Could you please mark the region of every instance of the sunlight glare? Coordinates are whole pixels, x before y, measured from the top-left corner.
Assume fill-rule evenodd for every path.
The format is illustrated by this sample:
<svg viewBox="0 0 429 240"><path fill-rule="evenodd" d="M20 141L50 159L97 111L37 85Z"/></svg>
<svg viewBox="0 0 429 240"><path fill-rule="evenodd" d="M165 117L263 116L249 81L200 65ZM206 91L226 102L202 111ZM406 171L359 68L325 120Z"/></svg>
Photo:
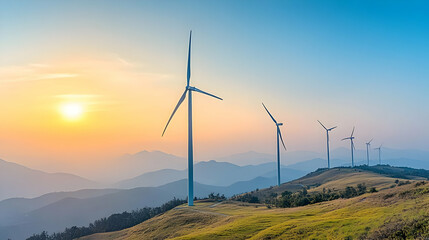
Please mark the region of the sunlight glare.
<svg viewBox="0 0 429 240"><path fill-rule="evenodd" d="M83 108L82 104L76 103L65 103L60 106L60 112L63 117L68 120L77 120L81 118L83 114Z"/></svg>

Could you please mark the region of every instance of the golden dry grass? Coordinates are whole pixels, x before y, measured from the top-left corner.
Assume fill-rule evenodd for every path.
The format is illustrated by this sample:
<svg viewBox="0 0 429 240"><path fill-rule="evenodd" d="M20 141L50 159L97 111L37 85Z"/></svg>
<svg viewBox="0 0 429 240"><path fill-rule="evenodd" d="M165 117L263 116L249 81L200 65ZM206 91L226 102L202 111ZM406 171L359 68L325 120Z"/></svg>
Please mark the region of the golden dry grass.
<svg viewBox="0 0 429 240"><path fill-rule="evenodd" d="M409 220L417 216L429 215L429 184L417 187L414 183L394 188L388 188L396 180L375 174L362 171L351 171L342 169L337 174L327 171L321 174L310 176L311 180L305 179L297 180L304 184L320 181L322 185L314 189L331 186L337 189L364 182L369 186L376 186L385 190L375 193L368 193L352 199L342 199L294 208L282 208L269 209L265 206L260 204L250 204L228 201L218 205L208 202L197 202L195 207L180 206L166 213L131 228L116 232L91 235L81 239L206 239L324 239L365 238L382 228L384 222Z"/></svg>

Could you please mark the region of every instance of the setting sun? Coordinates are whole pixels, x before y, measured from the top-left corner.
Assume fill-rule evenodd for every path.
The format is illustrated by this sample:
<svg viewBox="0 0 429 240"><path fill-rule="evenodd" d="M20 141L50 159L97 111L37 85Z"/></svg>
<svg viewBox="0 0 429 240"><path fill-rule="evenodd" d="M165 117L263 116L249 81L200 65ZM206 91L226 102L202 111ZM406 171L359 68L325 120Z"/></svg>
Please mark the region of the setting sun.
<svg viewBox="0 0 429 240"><path fill-rule="evenodd" d="M78 103L65 103L60 106L60 112L63 117L68 120L77 120L81 118L83 114L83 108L82 104Z"/></svg>

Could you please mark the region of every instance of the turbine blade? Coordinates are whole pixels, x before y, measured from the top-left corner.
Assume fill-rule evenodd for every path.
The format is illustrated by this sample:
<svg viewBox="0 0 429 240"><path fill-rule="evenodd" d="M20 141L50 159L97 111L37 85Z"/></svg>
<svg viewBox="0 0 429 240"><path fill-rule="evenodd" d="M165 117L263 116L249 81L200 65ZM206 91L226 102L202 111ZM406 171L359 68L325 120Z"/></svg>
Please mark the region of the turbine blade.
<svg viewBox="0 0 429 240"><path fill-rule="evenodd" d="M281 141L285 150L287 150L284 142L282 136L281 132L279 127L277 125L277 130Z"/></svg>
<svg viewBox="0 0 429 240"><path fill-rule="evenodd" d="M330 131L334 129L338 127L336 126L334 127L333 127L327 130Z"/></svg>
<svg viewBox="0 0 429 240"><path fill-rule="evenodd" d="M220 100L224 100L223 99L214 95L203 91L197 88L193 87L192 88L191 90L194 91L204 94L205 94L212 97L216 98Z"/></svg>
<svg viewBox="0 0 429 240"><path fill-rule="evenodd" d="M277 124L277 122L271 114L263 103L262 104L263 106L269 115L276 124Z"/></svg>
<svg viewBox="0 0 429 240"><path fill-rule="evenodd" d="M347 140L349 140L351 138L349 137L345 138L343 138L342 141Z"/></svg>
<svg viewBox="0 0 429 240"><path fill-rule="evenodd" d="M318 120L317 120L320 124L325 130L329 130Z"/></svg>
<svg viewBox="0 0 429 240"><path fill-rule="evenodd" d="M189 40L188 55L187 72L187 85L188 87L190 83L191 71L191 66L190 68L191 60L191 43L192 33L192 29L190 32Z"/></svg>
<svg viewBox="0 0 429 240"><path fill-rule="evenodd" d="M176 106L173 111L173 112L168 121L166 125L162 134L162 136L163 136L171 120L179 107L185 99L186 98L186 94L188 90L186 89L179 100L178 104Z"/></svg>
<svg viewBox="0 0 429 240"><path fill-rule="evenodd" d="M373 141L373 137L368 143L369 144Z"/></svg>
<svg viewBox="0 0 429 240"><path fill-rule="evenodd" d="M356 150L353 140L352 141L352 145L354 150Z"/></svg>
<svg viewBox="0 0 429 240"><path fill-rule="evenodd" d="M351 136L352 138L355 130L355 127L354 126L351 134Z"/></svg>

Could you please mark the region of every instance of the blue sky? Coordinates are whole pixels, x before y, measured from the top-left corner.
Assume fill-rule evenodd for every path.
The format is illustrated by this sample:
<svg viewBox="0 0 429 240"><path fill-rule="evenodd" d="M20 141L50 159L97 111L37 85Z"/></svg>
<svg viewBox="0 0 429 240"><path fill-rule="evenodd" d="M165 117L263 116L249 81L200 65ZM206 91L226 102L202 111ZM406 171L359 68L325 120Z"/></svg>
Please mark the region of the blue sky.
<svg viewBox="0 0 429 240"><path fill-rule="evenodd" d="M242 117L233 118L221 117L216 124L227 129L237 126L237 131L228 130L224 135L215 135L224 138L224 152L209 147L217 141L201 135L201 153L210 156L249 150L272 152L275 132L260 136L272 128L259 102L264 101L268 108L285 123L284 132L289 149L324 151L323 133L315 120L319 119L328 125L340 125L334 137L336 147L349 145L337 140L348 135L354 125L363 149L363 142L374 137L375 144L382 143L395 148L418 148L428 150L429 132L429 111L427 105L429 98L429 63L427 59L429 52L429 2L423 1L171 1L2 1L0 10L0 67L23 65L31 63L61 61L71 56L96 57L117 56L139 66L137 71L167 74L181 77L170 81L155 83L157 87L165 89L168 100L160 91L156 96L163 101L154 115L161 120L152 127L162 129L183 88L186 59L186 43L190 28L194 32L192 72L194 85L226 98L222 105L201 98L195 107L214 106L211 118L231 112ZM169 151L181 155L185 155L184 143L172 148L162 146L162 139L154 142L135 143L135 150L145 143L149 148ZM242 123L254 118L256 128ZM199 114L210 114L207 109L201 109ZM184 109L178 119L186 118ZM175 126L183 123L179 119ZM253 135L245 132L254 131Z"/></svg>

